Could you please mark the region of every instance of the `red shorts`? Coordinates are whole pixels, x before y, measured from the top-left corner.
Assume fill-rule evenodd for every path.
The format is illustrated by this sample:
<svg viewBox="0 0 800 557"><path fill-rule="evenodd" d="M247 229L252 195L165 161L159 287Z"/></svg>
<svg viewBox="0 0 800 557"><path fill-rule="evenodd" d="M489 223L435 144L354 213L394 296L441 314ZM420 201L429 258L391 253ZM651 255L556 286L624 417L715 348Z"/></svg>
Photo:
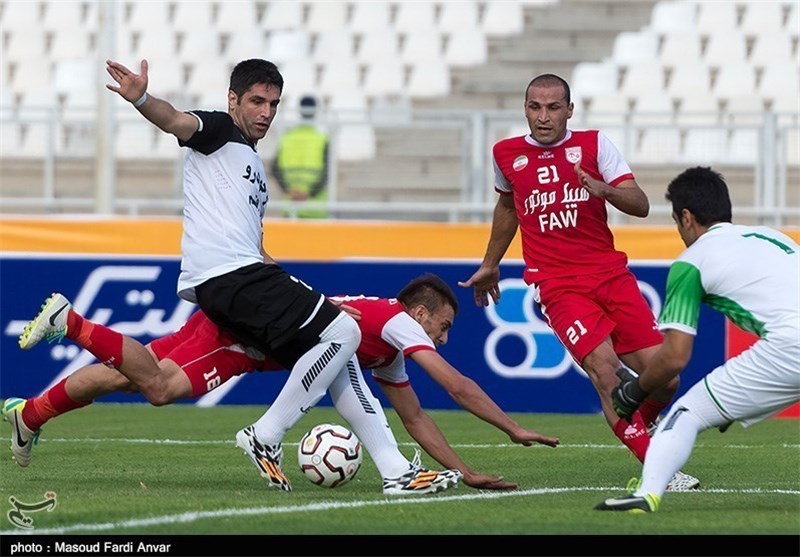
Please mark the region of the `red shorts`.
<svg viewBox="0 0 800 557"><path fill-rule="evenodd" d="M151 342L150 346L159 360L170 359L180 366L191 382L194 397L202 396L235 376L256 370L261 371L270 371L283 369L280 365L270 359L261 359L258 354L244 347L229 335L221 330L201 311L196 311L179 331Z"/></svg>
<svg viewBox="0 0 800 557"><path fill-rule="evenodd" d="M612 273L562 277L546 279L534 285L538 290L536 298L552 330L578 363L582 363L585 357L610 336L617 355L622 355L662 343L663 337L657 327L656 318L640 290L635 276L626 268Z"/></svg>

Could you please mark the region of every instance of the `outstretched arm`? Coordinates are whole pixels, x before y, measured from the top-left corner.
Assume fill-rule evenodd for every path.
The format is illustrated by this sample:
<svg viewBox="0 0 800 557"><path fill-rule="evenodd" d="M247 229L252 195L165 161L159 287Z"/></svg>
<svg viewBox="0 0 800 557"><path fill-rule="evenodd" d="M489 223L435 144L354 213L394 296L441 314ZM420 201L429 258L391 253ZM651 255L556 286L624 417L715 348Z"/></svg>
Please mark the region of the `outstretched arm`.
<svg viewBox="0 0 800 557"><path fill-rule="evenodd" d="M142 60L140 74L136 74L123 65L115 61L107 60L107 72L116 81L117 85L107 84L108 89L117 93L135 106L144 117L162 130L175 136L182 141L188 141L200 126L197 118L185 112L176 110L171 104L147 93L148 79L148 64L146 60Z"/></svg>
<svg viewBox="0 0 800 557"><path fill-rule="evenodd" d="M433 350L422 350L413 353L410 357L424 369L461 407L506 433L514 443L530 446L535 442L553 447L559 445L559 439L542 435L535 431L525 429L513 420L471 379L462 374L448 363L443 357Z"/></svg>
<svg viewBox="0 0 800 557"><path fill-rule="evenodd" d="M478 270L465 282L458 282L459 286L467 288L474 286L474 298L477 306L488 306L488 294L496 304L500 300L499 281L499 264L515 235L518 227L518 221L514 204L513 195L505 194L499 197L494 210L492 227L489 241L483 261Z"/></svg>
<svg viewBox="0 0 800 557"><path fill-rule="evenodd" d="M476 472L469 467L452 448L441 431L431 417L423 410L415 393L410 386L398 387L381 383L380 386L391 404L402 420L404 427L425 452L447 469L456 469L462 472L465 484L478 489L515 489L518 484L505 481L500 477L490 476Z"/></svg>

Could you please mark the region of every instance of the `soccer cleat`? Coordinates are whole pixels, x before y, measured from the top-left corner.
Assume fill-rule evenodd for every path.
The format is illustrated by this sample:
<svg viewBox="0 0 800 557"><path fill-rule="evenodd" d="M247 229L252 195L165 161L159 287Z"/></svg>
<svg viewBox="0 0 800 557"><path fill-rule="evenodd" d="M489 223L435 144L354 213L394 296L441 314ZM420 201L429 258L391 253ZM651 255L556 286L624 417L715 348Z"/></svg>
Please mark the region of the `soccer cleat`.
<svg viewBox="0 0 800 557"><path fill-rule="evenodd" d="M254 427L251 425L239 431L236 436L236 446L242 449L258 469L261 476L268 481L268 485L288 492L292 490L291 483L282 470L283 453L281 445L269 445L263 444L256 439Z"/></svg>
<svg viewBox="0 0 800 557"><path fill-rule="evenodd" d="M434 471L423 468L421 464L419 451L417 450L411 463L409 471L396 478L383 478L383 494L390 495L427 494L445 490L451 487L457 487L458 481L464 476L460 471L453 469L441 471Z"/></svg>
<svg viewBox="0 0 800 557"><path fill-rule="evenodd" d="M667 486L666 491L679 492L695 490L700 488L700 480L681 471L677 471Z"/></svg>
<svg viewBox="0 0 800 557"><path fill-rule="evenodd" d="M607 499L595 506L595 510L612 511L624 511L635 514L656 512L660 505L660 497L653 494L647 494L643 497L630 495L624 497Z"/></svg>
<svg viewBox="0 0 800 557"><path fill-rule="evenodd" d="M44 338L50 342L61 341L67 333L67 319L69 311L72 307L69 301L60 293L53 293L44 303L38 315L26 325L22 334L19 338L19 346L24 350L28 350L37 344Z"/></svg>
<svg viewBox="0 0 800 557"><path fill-rule="evenodd" d="M37 444L40 434L40 430L33 432L26 426L21 416L26 400L19 398L10 398L5 400L2 409L3 418L12 425L11 442L11 449L14 459L20 467L26 467L30 464L32 449L33 445Z"/></svg>

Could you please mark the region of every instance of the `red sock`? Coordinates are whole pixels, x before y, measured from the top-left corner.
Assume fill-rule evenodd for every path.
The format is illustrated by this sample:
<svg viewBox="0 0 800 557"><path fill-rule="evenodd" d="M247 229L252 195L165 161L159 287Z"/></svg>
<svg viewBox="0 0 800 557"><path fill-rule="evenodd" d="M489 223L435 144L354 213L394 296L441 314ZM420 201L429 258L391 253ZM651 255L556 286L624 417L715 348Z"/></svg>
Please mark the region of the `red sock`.
<svg viewBox="0 0 800 557"><path fill-rule="evenodd" d="M70 309L68 316L66 336L94 355L102 363L110 367L119 368L122 363L122 356L123 336L116 332L102 325L91 322Z"/></svg>
<svg viewBox="0 0 800 557"><path fill-rule="evenodd" d="M646 425L654 424L660 413L667 407L668 403L655 400L651 398L646 398L639 408L639 413L640 411L643 420Z"/></svg>
<svg viewBox="0 0 800 557"><path fill-rule="evenodd" d="M37 431L49 420L57 416L75 409L89 405L92 401L79 402L70 398L66 391L65 385L68 378L65 378L40 396L28 399L22 411L22 418L25 425L33 431Z"/></svg>
<svg viewBox="0 0 800 557"><path fill-rule="evenodd" d="M637 458L640 462L644 462L645 455L649 444L649 438L645 424L639 411L633 414L631 423L621 419L616 422L612 428L615 434L629 449Z"/></svg>

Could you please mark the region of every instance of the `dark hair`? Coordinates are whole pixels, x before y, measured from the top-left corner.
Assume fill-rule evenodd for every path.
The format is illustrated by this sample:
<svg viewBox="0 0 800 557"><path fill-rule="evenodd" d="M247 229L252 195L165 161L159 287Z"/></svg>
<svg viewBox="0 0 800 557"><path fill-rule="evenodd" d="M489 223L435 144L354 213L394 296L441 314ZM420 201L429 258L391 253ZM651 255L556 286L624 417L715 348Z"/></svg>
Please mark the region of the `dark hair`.
<svg viewBox="0 0 800 557"><path fill-rule="evenodd" d="M255 84L265 84L269 86L274 86L282 91L284 83L283 78L275 64L271 62L261 59L249 59L240 62L235 66L231 74L229 87L239 98Z"/></svg>
<svg viewBox="0 0 800 557"><path fill-rule="evenodd" d="M568 82L559 76L558 75L546 73L547 74L542 74L532 79L526 88L525 95L526 101L529 88L532 86L562 86L564 90L564 96L567 104L571 103L571 91Z"/></svg>
<svg viewBox="0 0 800 557"><path fill-rule="evenodd" d="M701 167L697 166L686 170L673 179L668 186L665 198L672 203L673 213L679 217L685 208L692 213L699 224L706 226L718 222L732 222L732 207L727 185L721 174L708 167Z"/></svg>
<svg viewBox="0 0 800 557"><path fill-rule="evenodd" d="M442 305L446 304L451 306L457 315L458 309L458 302L453 291L441 278L434 274L426 273L410 281L398 294L397 298L406 308L410 308L420 304L425 306L429 311L433 312L437 311Z"/></svg>

